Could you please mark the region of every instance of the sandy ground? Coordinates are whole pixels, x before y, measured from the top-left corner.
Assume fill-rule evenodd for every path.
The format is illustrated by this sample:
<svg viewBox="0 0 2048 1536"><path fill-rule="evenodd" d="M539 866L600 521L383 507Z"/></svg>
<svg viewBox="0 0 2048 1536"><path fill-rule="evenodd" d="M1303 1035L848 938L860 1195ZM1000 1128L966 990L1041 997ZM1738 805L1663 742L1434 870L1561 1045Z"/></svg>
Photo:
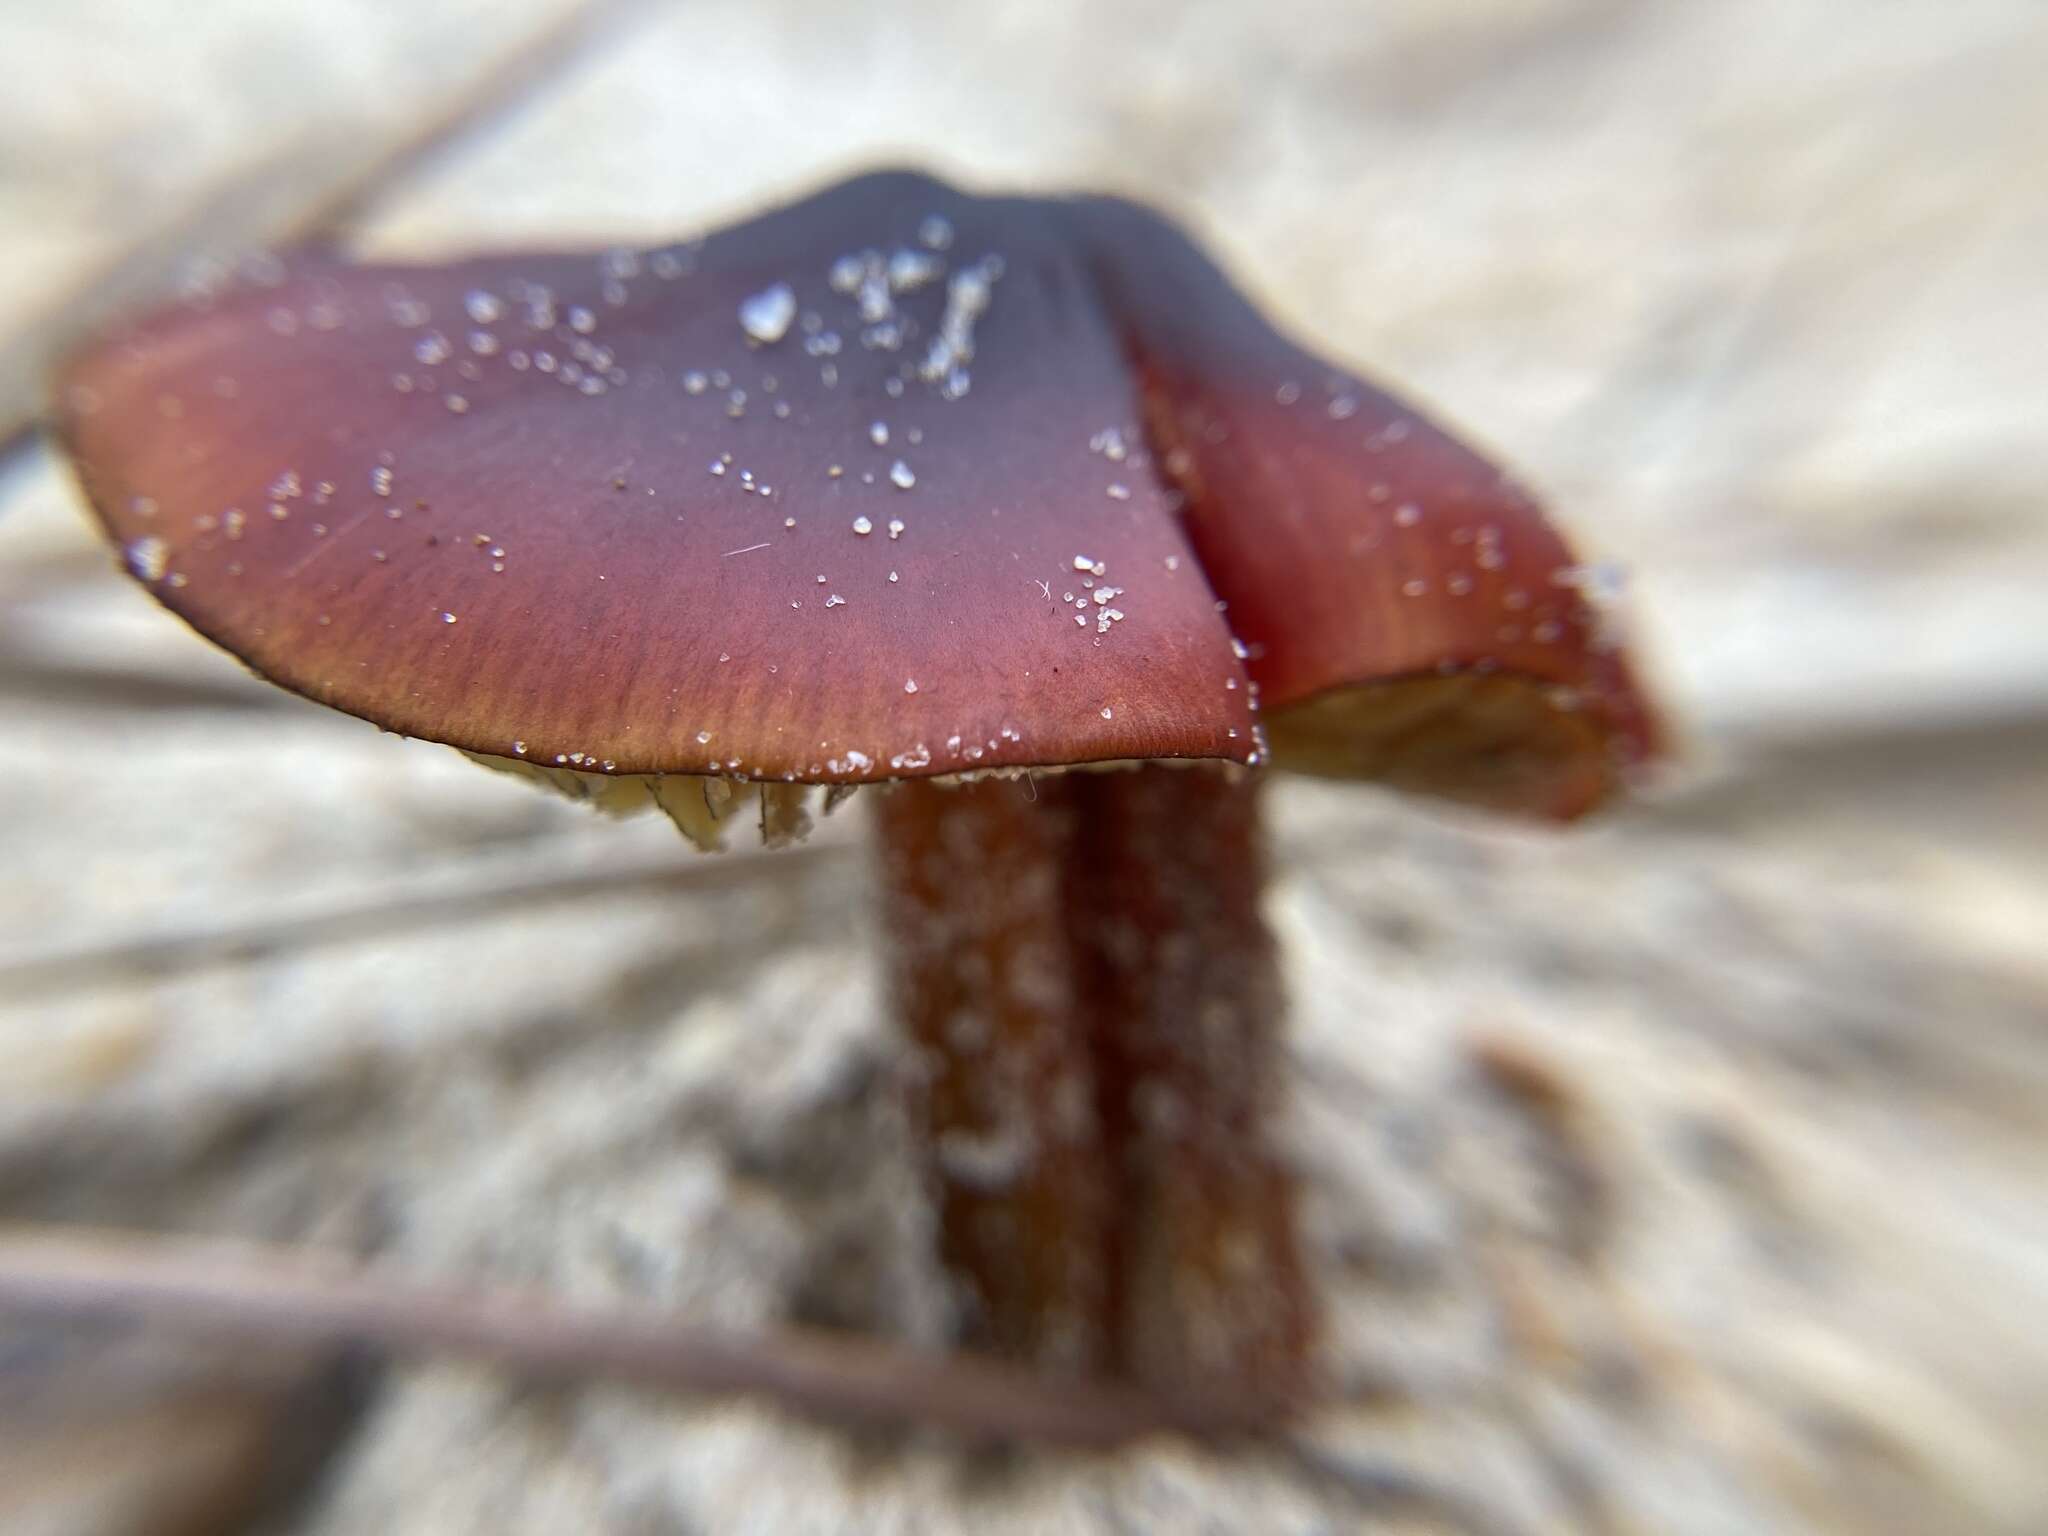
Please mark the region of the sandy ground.
<svg viewBox="0 0 2048 1536"><path fill-rule="evenodd" d="M1385 5L616 6L549 78L364 205L349 235L377 253L663 239L863 164L911 159L980 186L1115 186L1173 206L1288 323L1476 428L1630 574L1637 623L1693 744L1688 770L1656 799L1565 839L1299 783L1274 795L1278 923L1297 1015L1289 1140L1304 1169L1337 1400L1294 1451L969 1459L925 1442L854 1442L753 1407L658 1402L614 1389L542 1392L455 1367L350 1375L319 1361L219 1356L98 1333L0 1332L0 1528L43 1533L162 1530L168 1500L249 1488L281 1405L323 1477L272 1528L297 1532L1276 1531L2032 1532L2048 1526L2048 1115L2048 618L2048 370L2048 105L2048 30L2033 4L1417 2ZM49 456L26 451L0 482L0 1214L340 1243L424 1270L658 1301L704 1319L929 1332L937 1293L889 1116L858 800L798 859L703 864L656 824L608 824L253 683L115 575ZM94 3L6 13L0 151L0 349L18 365L78 273L119 261L290 148L295 127L388 140L570 7L367 6L232 7L188 33L157 6Z"/></svg>

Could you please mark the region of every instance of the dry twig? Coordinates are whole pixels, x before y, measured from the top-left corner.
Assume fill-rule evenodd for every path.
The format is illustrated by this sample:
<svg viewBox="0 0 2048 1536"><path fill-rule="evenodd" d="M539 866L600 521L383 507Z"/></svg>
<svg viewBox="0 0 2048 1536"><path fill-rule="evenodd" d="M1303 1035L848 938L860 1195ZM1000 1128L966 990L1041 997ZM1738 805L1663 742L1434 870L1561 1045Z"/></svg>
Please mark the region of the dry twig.
<svg viewBox="0 0 2048 1536"><path fill-rule="evenodd" d="M887 1345L799 1330L749 1337L699 1328L647 1307L580 1308L530 1293L402 1279L312 1251L108 1231L17 1227L0 1230L0 1309L59 1315L117 1315L233 1337L301 1342L348 1341L383 1351L441 1354L476 1360L535 1377L619 1380L673 1393L756 1396L804 1414L840 1423L944 1429L970 1439L1102 1449L1160 1433L1217 1437L1246 1434L1276 1422L1285 1406L1242 1394L1223 1400L1182 1393L1168 1400L1110 1384L1055 1380L986 1362L915 1354Z"/></svg>

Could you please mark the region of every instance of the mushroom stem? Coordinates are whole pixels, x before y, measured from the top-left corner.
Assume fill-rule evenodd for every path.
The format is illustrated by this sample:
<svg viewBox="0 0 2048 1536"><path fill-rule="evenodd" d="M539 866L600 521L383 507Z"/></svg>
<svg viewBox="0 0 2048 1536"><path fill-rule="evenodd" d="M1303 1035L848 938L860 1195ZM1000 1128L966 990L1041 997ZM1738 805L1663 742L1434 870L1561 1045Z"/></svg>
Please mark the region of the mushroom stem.
<svg viewBox="0 0 2048 1536"><path fill-rule="evenodd" d="M1263 870L1256 779L1202 767L1147 767L1020 782L987 781L957 788L908 783L882 798L879 814L897 1008L917 1053L911 1102L937 1196L940 1251L968 1302L964 1331L969 1344L1055 1368L1120 1376L1156 1388L1226 1385L1284 1397L1301 1387L1312 1317L1295 1236L1290 1177L1272 1147L1271 1115L1279 1092L1282 1012L1274 944L1260 911Z"/></svg>
<svg viewBox="0 0 2048 1536"><path fill-rule="evenodd" d="M1107 1240L1115 1214L1096 1102L1091 1009L1070 936L1069 871L1081 832L1077 775L1026 783L986 781L950 788L911 781L878 798L893 996L911 1046L910 1113L937 1201L939 1254L963 1292L966 1340L1001 1355L1084 1373L1102 1370L1109 1359Z"/></svg>

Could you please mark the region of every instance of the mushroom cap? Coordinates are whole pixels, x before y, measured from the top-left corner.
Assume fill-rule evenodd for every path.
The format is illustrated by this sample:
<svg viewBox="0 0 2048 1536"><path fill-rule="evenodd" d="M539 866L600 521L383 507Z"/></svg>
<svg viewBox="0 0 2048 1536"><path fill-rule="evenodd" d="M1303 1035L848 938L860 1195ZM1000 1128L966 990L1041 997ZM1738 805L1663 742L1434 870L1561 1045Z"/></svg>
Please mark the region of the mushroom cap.
<svg viewBox="0 0 2048 1536"><path fill-rule="evenodd" d="M1127 202L973 198L913 173L862 177L693 243L650 252L488 257L435 267L355 266L316 256L259 265L232 287L156 314L79 354L59 379L59 434L135 575L195 627L280 684L393 730L496 757L618 775L686 774L829 783L1155 758L1261 762L1260 690L1277 762L1554 816L1578 815L1659 749L1658 728L1564 540L1502 472L1398 401L1317 359L1276 333L1175 227Z"/></svg>
<svg viewBox="0 0 2048 1536"><path fill-rule="evenodd" d="M1374 780L1483 805L1569 819L1589 809L1664 750L1663 731L1625 656L1605 574L1579 560L1530 495L1504 471L1404 401L1308 352L1273 329L1181 231L1149 210L1114 199L1082 199L1072 209L1079 236L1144 387L1148 435L1186 499L1182 517L1259 683L1275 762L1298 770Z"/></svg>
<svg viewBox="0 0 2048 1536"><path fill-rule="evenodd" d="M205 301L167 309L76 357L59 379L60 434L105 525L160 601L272 681L393 730L512 760L626 775L676 773L824 783L1131 759L1256 760L1252 690L1159 477L1089 450L1106 430L1137 440L1137 390L1072 244L1027 205L973 200L922 176L881 175L850 183L691 244L654 252L492 257L430 267L348 265L313 255L264 270Z"/></svg>

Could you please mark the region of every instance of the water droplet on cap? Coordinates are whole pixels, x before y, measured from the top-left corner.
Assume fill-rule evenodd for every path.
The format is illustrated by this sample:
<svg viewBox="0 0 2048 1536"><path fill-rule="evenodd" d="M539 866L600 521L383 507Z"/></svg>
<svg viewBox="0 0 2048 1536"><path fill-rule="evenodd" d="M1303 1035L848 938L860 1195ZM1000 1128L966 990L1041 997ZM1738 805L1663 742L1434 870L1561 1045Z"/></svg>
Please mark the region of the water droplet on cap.
<svg viewBox="0 0 2048 1536"><path fill-rule="evenodd" d="M764 344L772 344L781 340L794 320L797 312L797 302L793 291L787 283L777 283L743 300L739 308L739 319L743 330L751 339Z"/></svg>
<svg viewBox="0 0 2048 1536"><path fill-rule="evenodd" d="M126 547L126 555L131 571L142 580L152 582L160 580L164 574L168 557L168 548L161 538L150 536L133 540Z"/></svg>

